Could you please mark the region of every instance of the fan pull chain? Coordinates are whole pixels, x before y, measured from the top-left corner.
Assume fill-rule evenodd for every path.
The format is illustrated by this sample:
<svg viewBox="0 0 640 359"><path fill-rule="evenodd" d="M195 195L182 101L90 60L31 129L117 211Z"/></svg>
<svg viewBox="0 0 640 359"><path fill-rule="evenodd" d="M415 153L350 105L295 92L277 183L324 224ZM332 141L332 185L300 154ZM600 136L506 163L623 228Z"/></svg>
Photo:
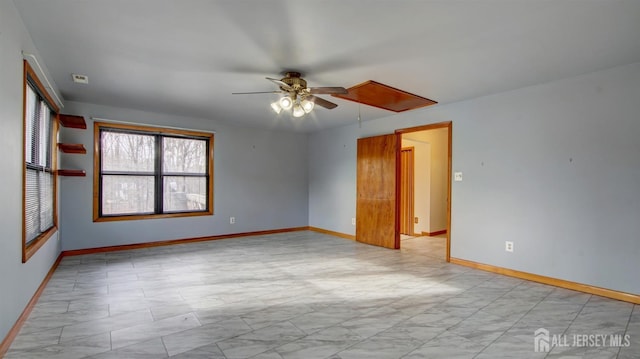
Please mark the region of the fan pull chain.
<svg viewBox="0 0 640 359"><path fill-rule="evenodd" d="M361 114L361 106L362 105L358 104L358 118L357 118L359 127L360 129L362 125Z"/></svg>

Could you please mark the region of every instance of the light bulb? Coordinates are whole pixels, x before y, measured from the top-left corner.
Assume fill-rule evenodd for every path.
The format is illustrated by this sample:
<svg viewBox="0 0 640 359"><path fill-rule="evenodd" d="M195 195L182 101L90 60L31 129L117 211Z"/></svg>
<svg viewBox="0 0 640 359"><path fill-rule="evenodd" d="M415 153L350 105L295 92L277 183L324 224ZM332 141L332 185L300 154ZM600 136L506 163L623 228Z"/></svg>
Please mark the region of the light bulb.
<svg viewBox="0 0 640 359"><path fill-rule="evenodd" d="M313 101L311 101L304 99L301 103L301 105L306 114L312 111L315 105Z"/></svg>
<svg viewBox="0 0 640 359"><path fill-rule="evenodd" d="M278 101L271 103L271 107L278 115L282 110L282 108L278 102Z"/></svg>
<svg viewBox="0 0 640 359"><path fill-rule="evenodd" d="M303 108L299 104L295 104L297 105L293 106L293 112L292 110L293 117L299 118L300 117L304 116L305 112Z"/></svg>
<svg viewBox="0 0 640 359"><path fill-rule="evenodd" d="M281 109L290 110L293 105L293 100L289 97L282 97L280 100L280 106L283 108Z"/></svg>

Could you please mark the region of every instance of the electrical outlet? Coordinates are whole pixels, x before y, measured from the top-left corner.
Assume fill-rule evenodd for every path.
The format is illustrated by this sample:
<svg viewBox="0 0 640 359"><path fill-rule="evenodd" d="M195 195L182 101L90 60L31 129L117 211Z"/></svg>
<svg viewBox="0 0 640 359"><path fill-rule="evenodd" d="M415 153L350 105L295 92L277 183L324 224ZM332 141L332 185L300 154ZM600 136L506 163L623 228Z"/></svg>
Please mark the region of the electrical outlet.
<svg viewBox="0 0 640 359"><path fill-rule="evenodd" d="M235 217L230 217L230 224L235 224L236 220Z"/></svg>
<svg viewBox="0 0 640 359"><path fill-rule="evenodd" d="M513 252L514 250L514 243L511 241L505 241L505 251L509 252Z"/></svg>
<svg viewBox="0 0 640 359"><path fill-rule="evenodd" d="M356 225L356 218L352 218L351 221L352 225Z"/></svg>
<svg viewBox="0 0 640 359"><path fill-rule="evenodd" d="M455 172L454 175L454 181L462 181L462 172Z"/></svg>
<svg viewBox="0 0 640 359"><path fill-rule="evenodd" d="M414 217L414 223L417 224L419 223L419 218L418 217Z"/></svg>

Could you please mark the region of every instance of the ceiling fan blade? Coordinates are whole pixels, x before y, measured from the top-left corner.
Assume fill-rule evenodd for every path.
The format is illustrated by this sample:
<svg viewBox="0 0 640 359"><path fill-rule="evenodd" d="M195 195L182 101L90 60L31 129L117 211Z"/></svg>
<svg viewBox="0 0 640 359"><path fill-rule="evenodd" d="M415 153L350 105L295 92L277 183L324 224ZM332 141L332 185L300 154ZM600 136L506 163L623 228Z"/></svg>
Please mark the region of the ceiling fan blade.
<svg viewBox="0 0 640 359"><path fill-rule="evenodd" d="M290 85L278 79L277 79L266 77L266 79L271 81L273 82L282 88L288 91L292 91L293 89Z"/></svg>
<svg viewBox="0 0 640 359"><path fill-rule="evenodd" d="M317 105L328 109L332 109L338 106L338 105L334 103L318 97L311 95L310 95L306 98L311 101L312 101Z"/></svg>
<svg viewBox="0 0 640 359"><path fill-rule="evenodd" d="M309 87L308 89L310 94L346 94L349 92L343 87Z"/></svg>
<svg viewBox="0 0 640 359"><path fill-rule="evenodd" d="M253 94L257 94L274 93L284 93L284 91L263 91L259 92L236 92L231 94L236 95L240 95Z"/></svg>

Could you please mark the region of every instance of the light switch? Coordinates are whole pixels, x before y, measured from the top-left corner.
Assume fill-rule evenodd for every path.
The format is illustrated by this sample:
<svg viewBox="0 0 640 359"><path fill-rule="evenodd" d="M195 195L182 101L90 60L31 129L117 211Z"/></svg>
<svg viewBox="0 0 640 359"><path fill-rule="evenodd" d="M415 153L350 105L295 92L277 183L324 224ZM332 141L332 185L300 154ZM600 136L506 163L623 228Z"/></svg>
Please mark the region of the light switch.
<svg viewBox="0 0 640 359"><path fill-rule="evenodd" d="M462 172L455 172L454 175L454 181L462 181Z"/></svg>

